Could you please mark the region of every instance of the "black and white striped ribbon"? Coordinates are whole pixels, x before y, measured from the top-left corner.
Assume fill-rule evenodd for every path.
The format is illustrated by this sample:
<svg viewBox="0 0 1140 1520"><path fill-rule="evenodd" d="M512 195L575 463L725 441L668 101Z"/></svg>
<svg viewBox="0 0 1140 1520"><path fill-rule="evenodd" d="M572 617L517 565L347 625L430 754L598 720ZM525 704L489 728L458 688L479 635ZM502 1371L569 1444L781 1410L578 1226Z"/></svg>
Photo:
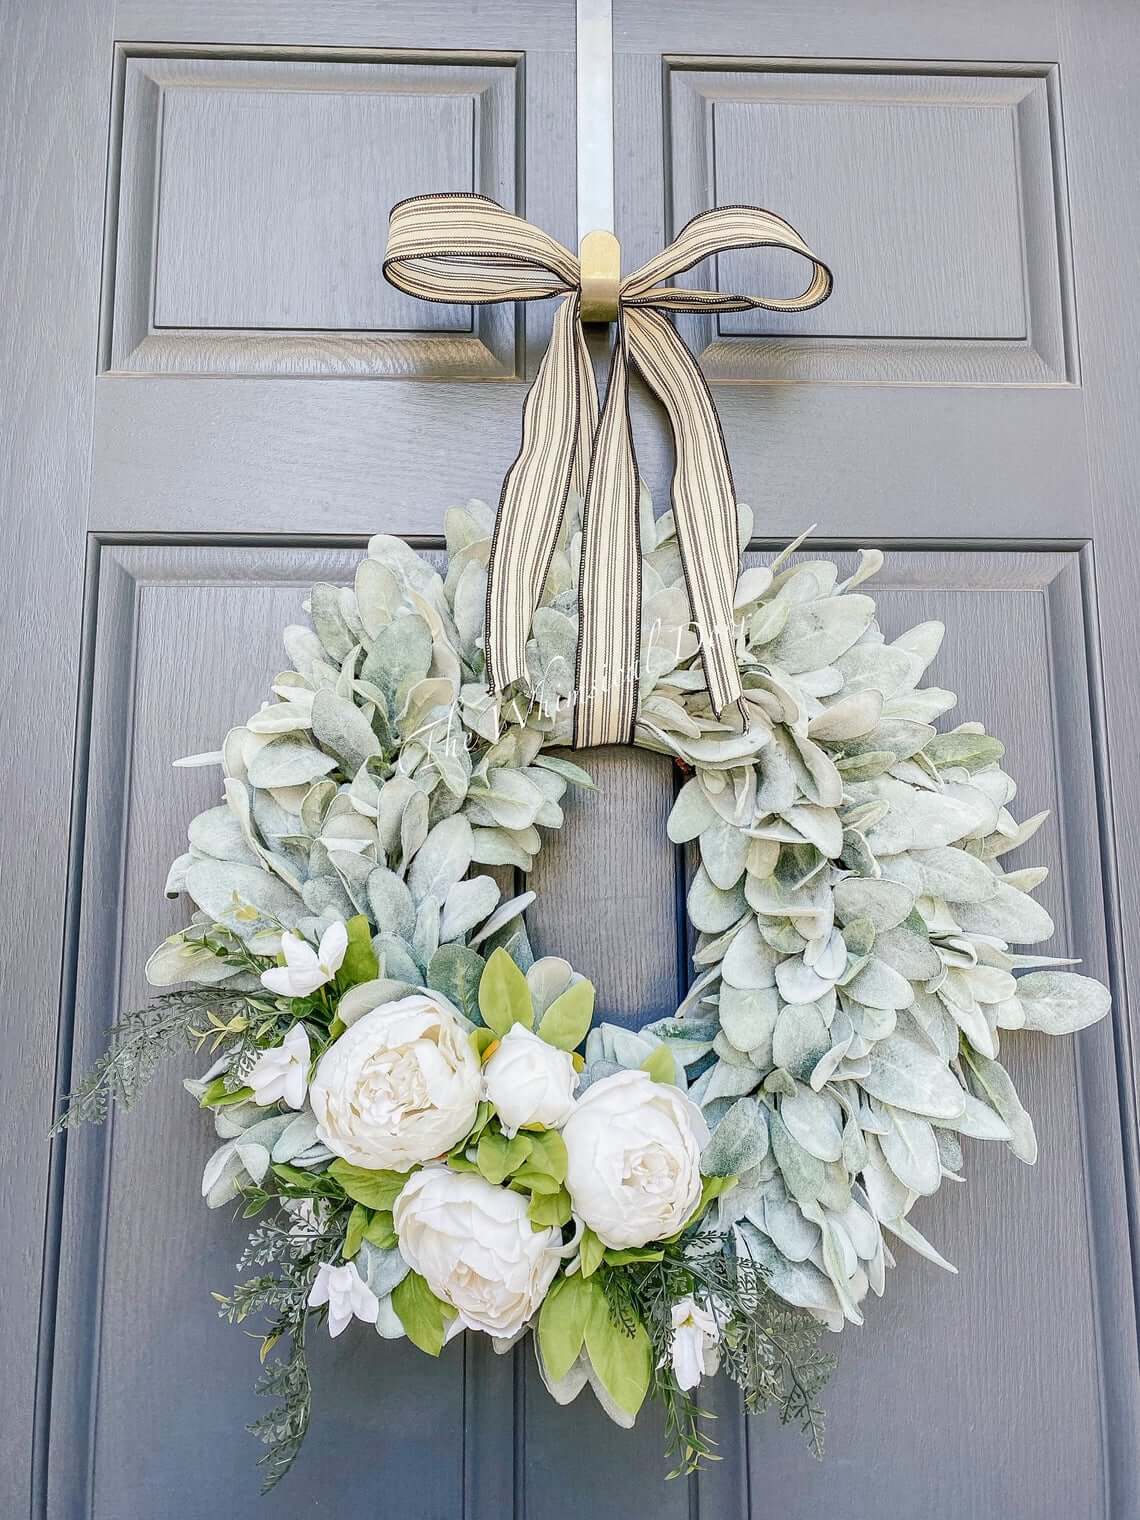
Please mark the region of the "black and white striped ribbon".
<svg viewBox="0 0 1140 1520"><path fill-rule="evenodd" d="M634 365L666 409L674 436L673 506L691 611L713 710L719 715L742 699L733 628L733 601L739 563L736 504L729 461L712 396L696 362L663 313L806 309L825 300L833 287L830 272L792 227L773 213L750 207L723 207L696 216L667 248L622 281L608 388L600 419L596 386L580 318L580 261L560 243L483 196L457 193L414 197L393 207L383 271L391 285L428 301L485 304L565 297L556 313L551 341L524 404L521 450L504 479L489 561L486 633L487 680L492 693L528 679L524 648L555 550L571 488L584 495L574 746L631 742L636 717L641 601L637 471L628 412L628 375ZM735 248L786 247L811 261L812 281L798 298L771 299L675 287L662 283L709 257Z"/></svg>

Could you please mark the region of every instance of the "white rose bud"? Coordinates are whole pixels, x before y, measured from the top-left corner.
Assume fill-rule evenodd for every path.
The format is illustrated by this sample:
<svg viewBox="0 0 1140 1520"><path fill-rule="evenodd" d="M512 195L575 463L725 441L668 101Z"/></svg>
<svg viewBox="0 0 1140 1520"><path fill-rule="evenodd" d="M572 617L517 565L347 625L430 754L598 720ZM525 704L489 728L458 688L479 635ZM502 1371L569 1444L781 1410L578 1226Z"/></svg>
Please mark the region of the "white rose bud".
<svg viewBox="0 0 1140 1520"><path fill-rule="evenodd" d="M416 993L362 1015L329 1047L320 1060L310 1086L310 1101L316 1117L318 1138L337 1155L357 1166L402 1171L447 1152L467 1131L474 1121L481 1094L482 1072L465 1030L454 1012L427 993Z"/></svg>
<svg viewBox="0 0 1140 1520"><path fill-rule="evenodd" d="M512 1137L523 1125L540 1123L549 1128L560 1128L572 1111L578 1078L570 1053L554 1047L520 1023L515 1023L484 1066L485 1095L495 1107L505 1133Z"/></svg>
<svg viewBox="0 0 1140 1520"><path fill-rule="evenodd" d="M709 1130L699 1108L675 1086L654 1082L645 1071L623 1071L595 1082L578 1101L562 1132L568 1155L567 1185L576 1215L610 1248L632 1248L669 1237L685 1224L701 1197L700 1152L709 1140Z"/></svg>
<svg viewBox="0 0 1140 1520"><path fill-rule="evenodd" d="M507 1339L521 1330L538 1309L559 1267L561 1232L554 1229L535 1230L527 1216L527 1196L491 1184L476 1173L458 1173L441 1165L415 1172L396 1200L392 1216L401 1254L438 1297L455 1307L458 1315L449 1335L464 1327Z"/></svg>

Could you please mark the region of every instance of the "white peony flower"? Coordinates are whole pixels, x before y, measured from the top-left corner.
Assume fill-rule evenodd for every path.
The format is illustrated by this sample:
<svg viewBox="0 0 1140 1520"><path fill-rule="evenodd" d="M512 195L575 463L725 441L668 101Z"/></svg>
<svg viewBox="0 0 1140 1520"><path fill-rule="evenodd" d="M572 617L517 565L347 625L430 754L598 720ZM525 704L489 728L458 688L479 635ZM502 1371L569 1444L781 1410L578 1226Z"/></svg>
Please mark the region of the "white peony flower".
<svg viewBox="0 0 1140 1520"><path fill-rule="evenodd" d="M311 1058L310 1042L303 1024L296 1024L286 1035L281 1045L263 1052L246 1075L245 1082L252 1089L254 1102L261 1106L267 1106L283 1100L289 1107L298 1110L304 1106Z"/></svg>
<svg viewBox="0 0 1140 1520"><path fill-rule="evenodd" d="M567 1186L575 1212L609 1248L631 1248L666 1238L681 1228L697 1206L701 1195L700 1154L709 1139L709 1130L699 1108L675 1086L656 1082L643 1071L623 1071L595 1082L578 1101L562 1132L568 1154Z"/></svg>
<svg viewBox="0 0 1140 1520"><path fill-rule="evenodd" d="M554 1047L519 1022L510 1028L484 1067L485 1095L495 1107L505 1133L512 1137L523 1125L540 1123L549 1128L559 1128L572 1112L578 1077L570 1053Z"/></svg>
<svg viewBox="0 0 1140 1520"><path fill-rule="evenodd" d="M318 949L314 950L306 941L287 931L281 936L281 948L286 964L266 971L260 976L263 985L276 994L290 998L305 997L334 978L344 959L348 942L347 928L343 922L337 920L322 935Z"/></svg>
<svg viewBox="0 0 1140 1520"><path fill-rule="evenodd" d="M325 1304L329 1306L328 1324L330 1336L337 1337L355 1317L369 1324L376 1324L379 1311L379 1300L351 1263L340 1264L323 1263L319 1268L307 1300L309 1306L315 1308Z"/></svg>
<svg viewBox="0 0 1140 1520"><path fill-rule="evenodd" d="M527 1216L527 1196L491 1184L476 1173L458 1173L440 1165L415 1172L397 1199L392 1214L401 1254L437 1296L456 1308L457 1316L449 1335L465 1327L505 1339L520 1332L540 1306L560 1264L561 1233L554 1228L535 1230Z"/></svg>
<svg viewBox="0 0 1140 1520"><path fill-rule="evenodd" d="M482 1090L482 1069L456 1013L429 993L421 992L381 1006L355 1020L321 1057L311 1084L310 1101L317 1119L317 1136L331 1151L359 1167L405 1171L420 1162L439 1157L464 1136L474 1121Z"/></svg>
<svg viewBox="0 0 1140 1520"><path fill-rule="evenodd" d="M697 1386L703 1374L716 1373L718 1362L717 1346L720 1339L720 1331L715 1316L710 1309L700 1307L691 1295L673 1305L671 1312L672 1334L670 1348L670 1357L677 1384L683 1390L691 1390Z"/></svg>

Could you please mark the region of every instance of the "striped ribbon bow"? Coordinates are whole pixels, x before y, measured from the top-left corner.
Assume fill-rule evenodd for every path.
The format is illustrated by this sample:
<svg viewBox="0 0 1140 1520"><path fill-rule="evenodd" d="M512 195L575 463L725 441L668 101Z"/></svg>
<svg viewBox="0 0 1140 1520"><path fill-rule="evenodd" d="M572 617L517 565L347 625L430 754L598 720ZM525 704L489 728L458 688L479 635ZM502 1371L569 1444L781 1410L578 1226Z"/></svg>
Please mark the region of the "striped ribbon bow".
<svg viewBox="0 0 1140 1520"><path fill-rule="evenodd" d="M670 312L728 312L752 309L805 310L828 298L832 276L791 226L772 213L752 207L721 207L696 216L670 245L619 284L617 328L605 403L599 421L597 388L582 328L580 260L559 242L484 196L458 193L414 197L393 207L383 272L389 282L404 292L430 301L483 304L565 297L555 315L551 340L524 404L521 450L504 479L488 566L486 642L487 680L492 693L528 679L524 649L559 537L571 486L583 497L574 745L580 747L632 741L637 706L641 600L638 478L628 411L628 374L633 363L665 407L675 439L673 507L692 616L713 708L719 716L742 698L733 627L733 602L739 565L735 495L725 444L709 388L695 360L664 314ZM663 282L709 257L735 248L786 247L812 262L812 279L802 296L772 299L674 287Z"/></svg>

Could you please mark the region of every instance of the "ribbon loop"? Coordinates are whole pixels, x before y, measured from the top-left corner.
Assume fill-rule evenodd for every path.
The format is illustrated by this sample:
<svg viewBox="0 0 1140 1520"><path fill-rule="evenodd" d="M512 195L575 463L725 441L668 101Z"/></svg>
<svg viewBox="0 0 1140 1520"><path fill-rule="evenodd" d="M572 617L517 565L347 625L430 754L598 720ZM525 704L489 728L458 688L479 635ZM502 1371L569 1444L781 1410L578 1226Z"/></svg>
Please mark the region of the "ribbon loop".
<svg viewBox="0 0 1140 1520"><path fill-rule="evenodd" d="M619 289L617 333L600 423L596 384L582 327L580 266L576 255L548 235L479 194L442 194L411 198L393 207L383 271L390 284L428 301L482 304L561 297L550 343L524 404L521 448L503 483L488 565L486 651L488 685L493 693L528 679L525 648L562 527L570 489L583 496L574 746L632 741L637 709L641 610L638 476L628 410L628 370L635 365L665 408L674 437L673 507L688 594L712 708L720 717L742 700L732 611L739 561L735 496L728 457L711 392L695 360L662 313L808 309L826 299L833 285L830 272L791 226L773 213L750 207L717 208L694 217L673 242L622 282ZM765 298L670 286L663 283L709 257L734 248L785 247L809 260L813 278L798 298Z"/></svg>

